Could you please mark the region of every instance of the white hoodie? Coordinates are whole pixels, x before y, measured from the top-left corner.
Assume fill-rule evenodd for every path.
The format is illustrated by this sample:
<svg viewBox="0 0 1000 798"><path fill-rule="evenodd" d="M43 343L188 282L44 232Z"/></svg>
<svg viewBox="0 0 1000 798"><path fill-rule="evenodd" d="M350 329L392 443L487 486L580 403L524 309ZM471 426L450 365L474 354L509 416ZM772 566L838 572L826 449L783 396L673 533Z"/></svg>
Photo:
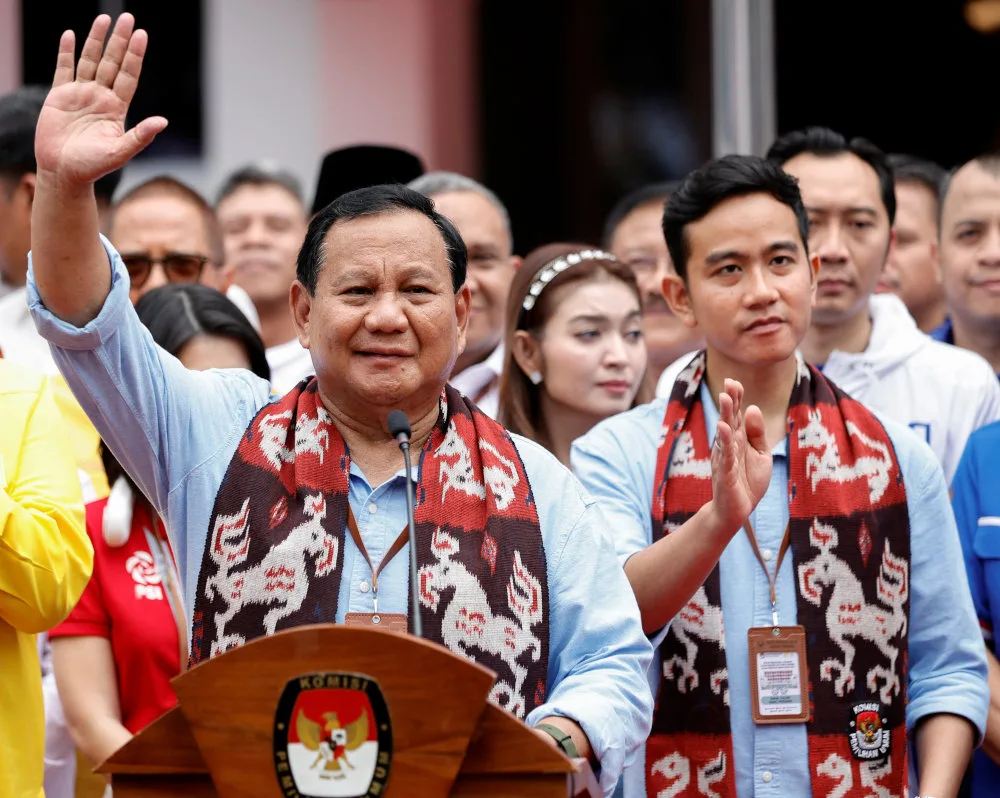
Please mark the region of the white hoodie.
<svg viewBox="0 0 1000 798"><path fill-rule="evenodd" d="M902 301L893 294L878 294L868 300L873 329L866 350L860 353L832 352L822 372L842 389L870 409L907 425L927 441L941 464L947 481L950 485L970 434L977 428L1000 418L1000 384L990 365L980 356L967 350L935 341L919 330ZM691 357L686 355L666 369L657 386L657 396L668 396L677 374Z"/></svg>

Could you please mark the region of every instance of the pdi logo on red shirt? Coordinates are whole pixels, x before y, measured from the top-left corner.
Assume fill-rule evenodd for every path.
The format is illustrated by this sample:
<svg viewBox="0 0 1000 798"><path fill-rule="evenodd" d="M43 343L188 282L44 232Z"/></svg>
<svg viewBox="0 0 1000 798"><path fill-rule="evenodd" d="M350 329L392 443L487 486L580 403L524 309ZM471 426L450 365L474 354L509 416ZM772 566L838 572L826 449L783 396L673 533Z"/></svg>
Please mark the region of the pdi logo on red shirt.
<svg viewBox="0 0 1000 798"><path fill-rule="evenodd" d="M135 595L136 599L163 600L164 596L161 584L161 577L157 569L156 564L151 554L145 551L137 551L127 559L125 567L134 582Z"/></svg>

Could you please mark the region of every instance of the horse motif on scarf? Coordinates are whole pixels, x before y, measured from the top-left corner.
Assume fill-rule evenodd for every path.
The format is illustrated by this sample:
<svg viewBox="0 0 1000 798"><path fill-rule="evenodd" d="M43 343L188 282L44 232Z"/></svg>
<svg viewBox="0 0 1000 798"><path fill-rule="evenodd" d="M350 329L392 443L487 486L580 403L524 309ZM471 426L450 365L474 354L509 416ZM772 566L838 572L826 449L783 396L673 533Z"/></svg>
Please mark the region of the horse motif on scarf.
<svg viewBox="0 0 1000 798"><path fill-rule="evenodd" d="M547 679L549 605L544 548L532 492L521 459L508 433L448 386L442 397L440 419L421 453L415 512L419 582L419 602L425 637L498 672L492 699L521 718L544 701ZM305 382L276 403L261 410L251 422L231 462L215 502L195 600L191 655L194 664L260 636L304 624L336 622L348 507L349 451L318 397L315 379Z"/></svg>
<svg viewBox="0 0 1000 798"><path fill-rule="evenodd" d="M806 628L812 717L807 727L812 793L819 798L902 798L906 793L907 765L905 657L909 607L909 521L905 489L891 440L876 417L799 359L788 414L789 525L791 562L796 578L797 622ZM729 717L729 702L750 700L721 688L727 672L719 570L718 566L674 621L661 647L663 670L653 728L647 747L647 794L664 796L736 796ZM651 512L655 540L680 526L711 498L710 448L699 391L707 363L702 352L679 374L667 406L658 456Z"/></svg>

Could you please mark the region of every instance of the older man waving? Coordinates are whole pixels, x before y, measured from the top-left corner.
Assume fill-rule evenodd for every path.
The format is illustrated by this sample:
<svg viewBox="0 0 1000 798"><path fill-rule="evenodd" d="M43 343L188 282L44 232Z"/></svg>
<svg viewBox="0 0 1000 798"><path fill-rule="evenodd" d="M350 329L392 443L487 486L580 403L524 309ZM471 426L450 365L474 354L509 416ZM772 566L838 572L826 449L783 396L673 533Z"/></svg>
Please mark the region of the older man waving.
<svg viewBox="0 0 1000 798"><path fill-rule="evenodd" d="M385 422L390 409L403 409L413 424L412 448L421 452L417 468L417 560L422 573L437 575L418 596L425 635L496 670L495 703L548 732L565 750L596 759L605 791L613 789L624 763L647 735L653 706L644 672L652 657L633 596L597 508L571 475L539 446L510 435L445 384L465 340L469 306L465 247L457 233L425 197L404 187L380 186L342 196L314 218L300 256L291 302L300 341L311 352L317 375L270 404L268 384L243 371L190 372L155 347L128 302L128 279L118 254L99 236L92 184L99 176L124 165L167 125L163 118L146 119L127 132L123 125L140 70L147 40L127 13L120 18L101 57L110 18L98 17L74 66L72 32L62 35L54 83L37 127L38 180L34 204L30 304L39 329L53 345L57 362L99 431L169 524L184 579L194 659L206 658L262 635L310 622L366 623L376 611L405 619L410 590L405 539L405 472ZM750 507L757 501L732 474L742 467L746 436L734 422L733 446L718 459L731 495L726 506ZM464 601L497 620L474 637L441 624L450 605ZM263 577L273 567L283 569L285 587Z"/></svg>

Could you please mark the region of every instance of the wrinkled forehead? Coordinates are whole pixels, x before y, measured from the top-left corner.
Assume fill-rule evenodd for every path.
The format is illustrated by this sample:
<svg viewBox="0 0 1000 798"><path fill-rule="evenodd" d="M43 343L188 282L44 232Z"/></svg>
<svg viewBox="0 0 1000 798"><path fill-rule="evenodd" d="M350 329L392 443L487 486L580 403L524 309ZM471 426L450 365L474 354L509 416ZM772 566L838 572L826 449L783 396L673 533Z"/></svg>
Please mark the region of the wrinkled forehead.
<svg viewBox="0 0 1000 798"><path fill-rule="evenodd" d="M509 252L512 242L507 223L499 208L484 196L477 192L469 190L456 190L436 193L431 195L436 211L451 220L468 247L479 245L493 245Z"/></svg>
<svg viewBox="0 0 1000 798"><path fill-rule="evenodd" d="M979 219L1000 217L1000 173L995 173L974 162L960 168L951 179L942 209L942 218L950 223L968 217Z"/></svg>
<svg viewBox="0 0 1000 798"><path fill-rule="evenodd" d="M424 267L427 271L450 281L451 271L443 236L432 220L420 213L412 211L392 211L337 221L331 227L324 238L323 253L324 270L334 277L345 270L367 273L371 276L385 275L404 267Z"/></svg>
<svg viewBox="0 0 1000 798"><path fill-rule="evenodd" d="M216 213L220 220L239 216L254 215L280 215L305 221L305 208L300 199L284 186L274 183L246 183L239 186L218 203Z"/></svg>
<svg viewBox="0 0 1000 798"><path fill-rule="evenodd" d="M109 237L115 246L169 246L196 252L208 256L210 248L203 211L192 203L174 195L154 195L131 199L115 207L110 224Z"/></svg>

